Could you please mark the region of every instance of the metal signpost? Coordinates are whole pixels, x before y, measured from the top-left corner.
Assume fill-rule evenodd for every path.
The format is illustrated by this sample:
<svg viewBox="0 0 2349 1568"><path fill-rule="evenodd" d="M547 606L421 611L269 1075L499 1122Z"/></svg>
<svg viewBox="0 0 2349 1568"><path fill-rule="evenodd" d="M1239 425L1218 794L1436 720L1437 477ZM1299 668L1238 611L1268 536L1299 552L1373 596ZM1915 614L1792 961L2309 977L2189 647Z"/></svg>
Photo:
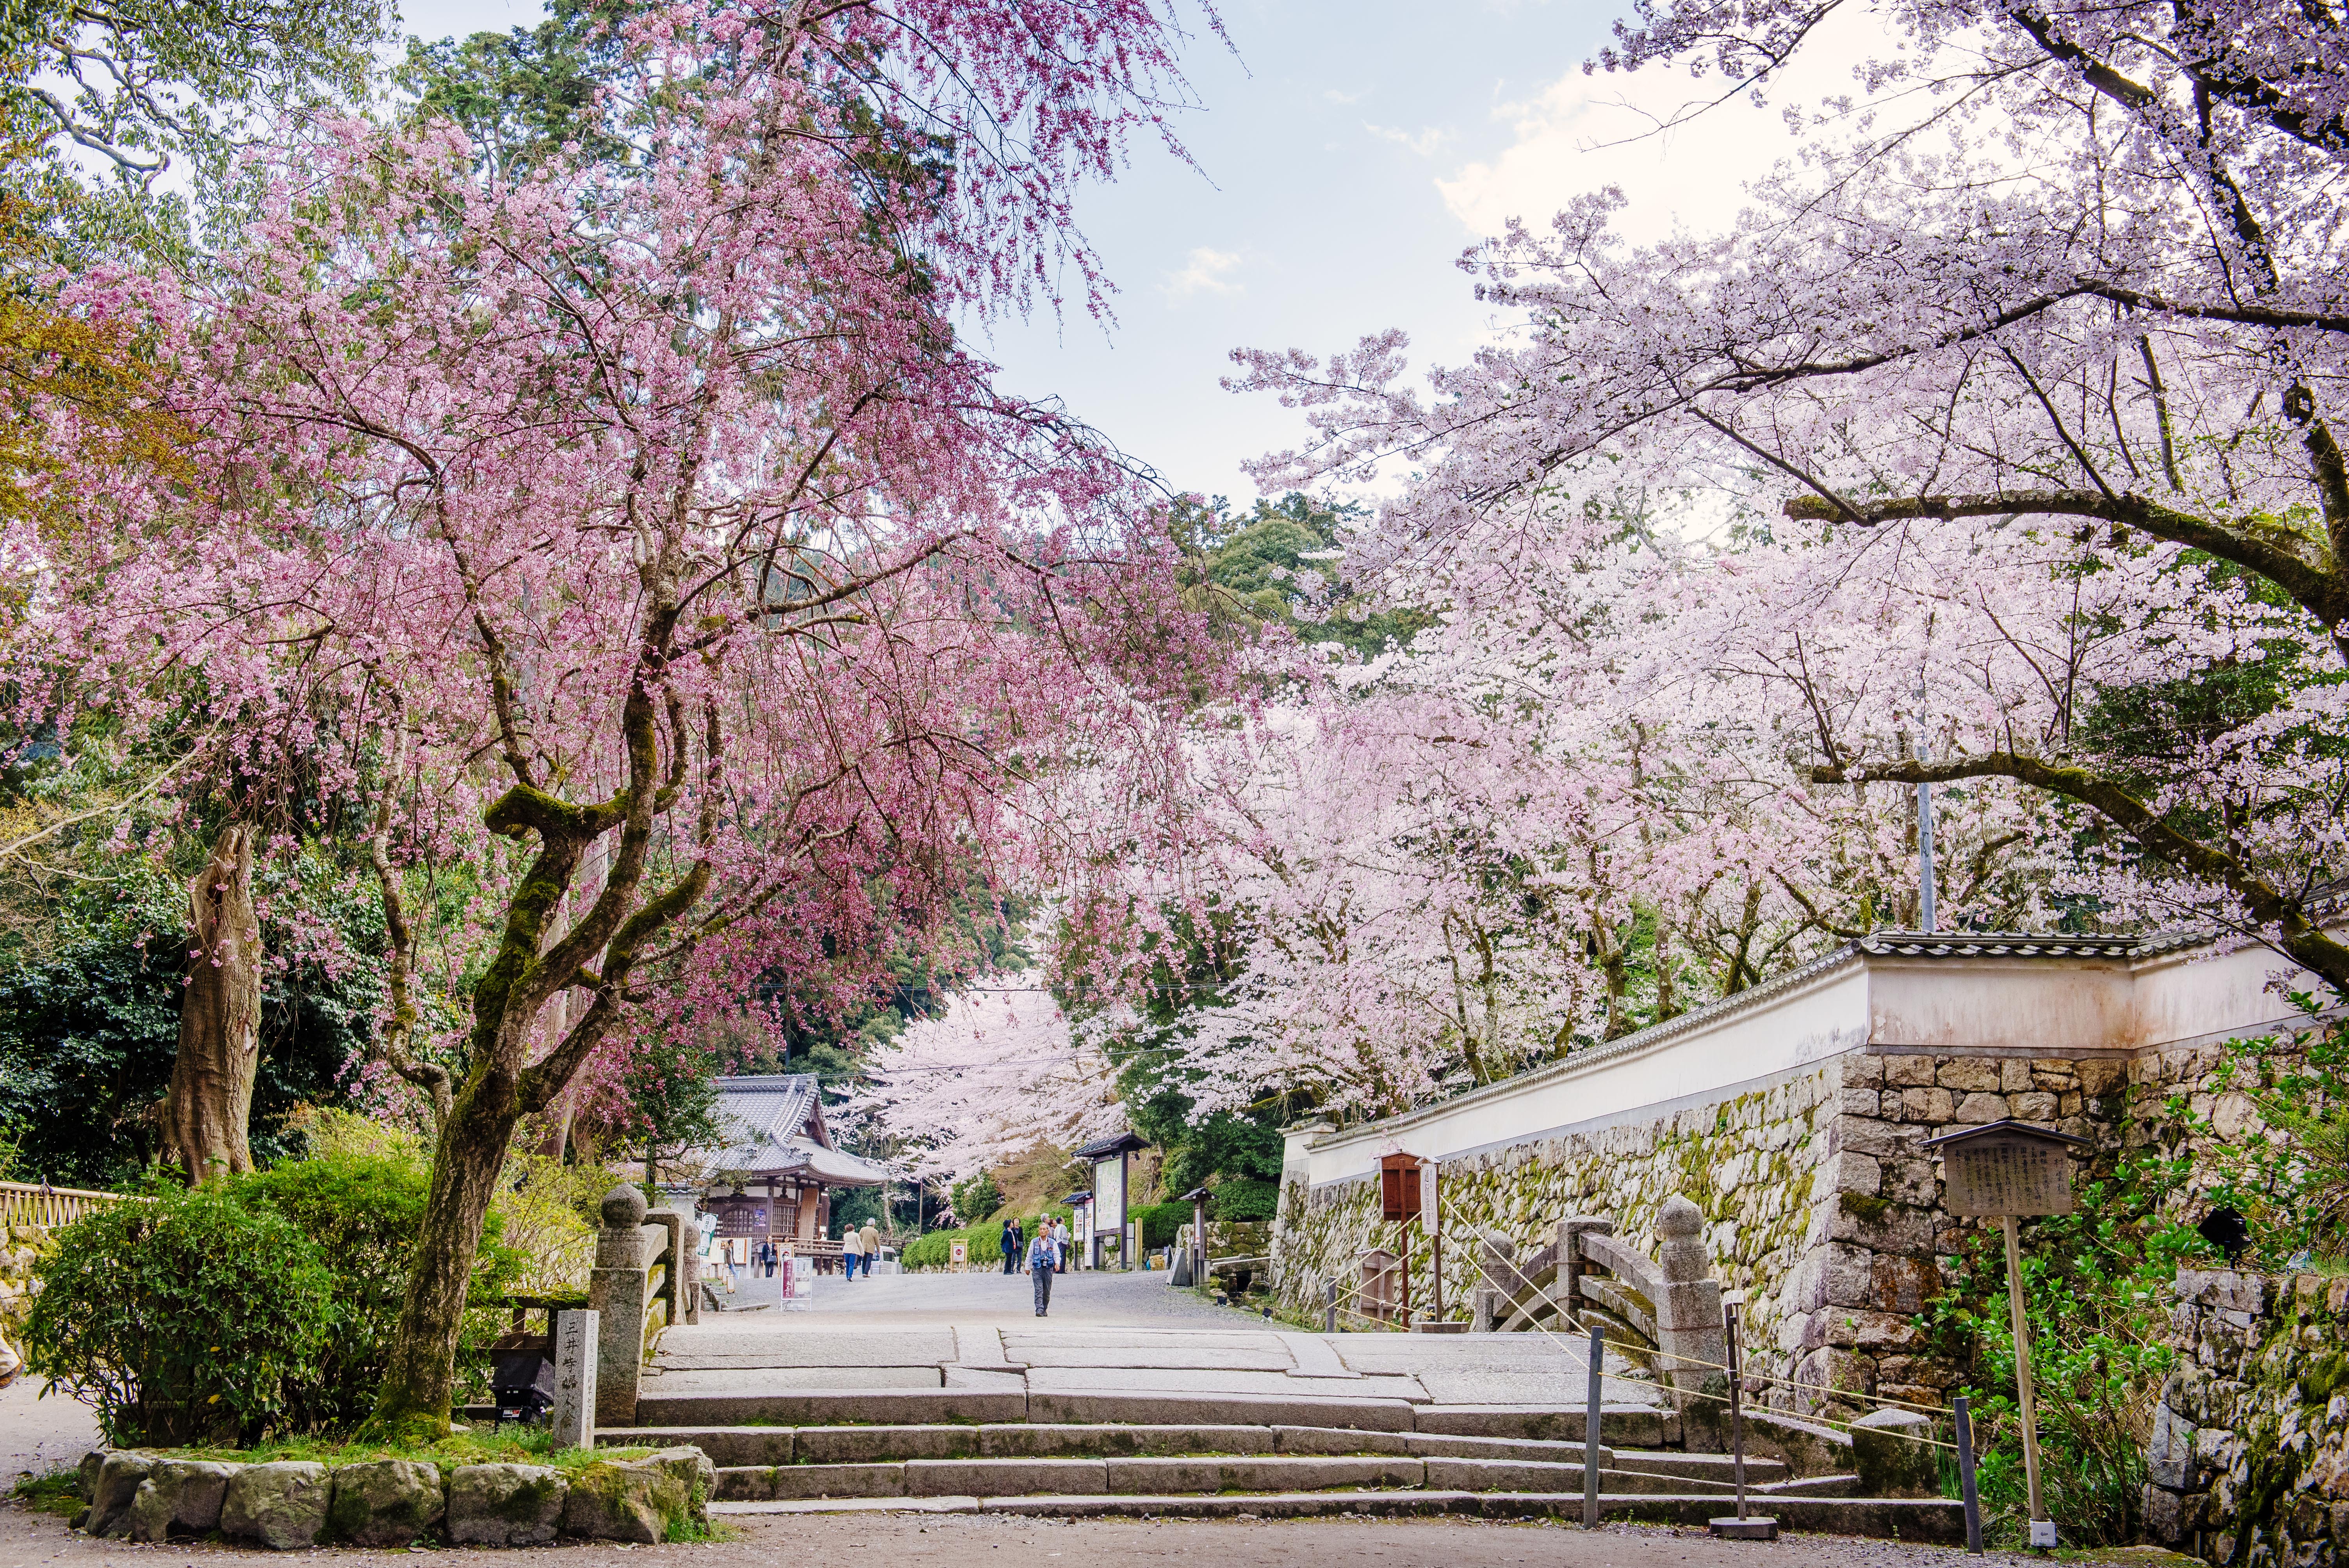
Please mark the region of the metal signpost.
<svg viewBox="0 0 2349 1568"><path fill-rule="evenodd" d="M1736 1501L1734 1516L1710 1519L1710 1532L1721 1538L1775 1541L1778 1537L1778 1520L1774 1516L1749 1516L1746 1493L1742 1396L1742 1370L1737 1333L1737 1304L1723 1303L1723 1315L1728 1377L1733 1471Z"/></svg>
<svg viewBox="0 0 2349 1568"><path fill-rule="evenodd" d="M1999 1217L2002 1223L2012 1331L2014 1344L2024 1452L2032 1547L2052 1549L2057 1544L2055 1522L2046 1517L2042 1499L2033 1385L2019 1249L2018 1218L2073 1212L2073 1150L2090 1146L2085 1139L2008 1119L1926 1140L1920 1147L1941 1151L1946 1177L1944 1204L1950 1213L1963 1217Z"/></svg>

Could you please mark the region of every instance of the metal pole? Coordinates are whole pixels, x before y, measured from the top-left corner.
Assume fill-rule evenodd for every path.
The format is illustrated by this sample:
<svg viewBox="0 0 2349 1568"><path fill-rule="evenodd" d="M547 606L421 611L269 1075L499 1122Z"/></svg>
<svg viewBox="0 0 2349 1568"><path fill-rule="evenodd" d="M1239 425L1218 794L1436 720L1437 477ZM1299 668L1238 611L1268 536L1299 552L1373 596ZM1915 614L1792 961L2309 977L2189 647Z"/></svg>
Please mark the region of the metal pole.
<svg viewBox="0 0 2349 1568"><path fill-rule="evenodd" d="M1410 1220L1404 1220L1398 1223L1401 1253L1401 1294L1399 1305L1399 1315L1404 1330L1408 1332L1410 1326Z"/></svg>
<svg viewBox="0 0 2349 1568"><path fill-rule="evenodd" d="M2010 1315L2014 1346L2026 1473L2028 1503L2033 1546L2040 1544L2040 1524L2046 1519L2042 1501L2034 1397L2021 1266L2017 1219L2008 1214L2002 1221L2009 1279Z"/></svg>
<svg viewBox="0 0 2349 1568"><path fill-rule="evenodd" d="M1741 1522L1747 1518L1746 1486L1741 1396L1742 1377L1737 1334L1737 1310L1734 1303L1723 1304L1723 1311L1729 1380L1729 1396L1733 1441L1733 1471L1736 1492L1736 1517Z"/></svg>
<svg viewBox="0 0 2349 1568"><path fill-rule="evenodd" d="M1937 931L1932 798L1930 783L1920 782L1917 787L1920 868L1920 928L1926 933ZM1921 676L1918 691L1919 708L1916 736L1916 757L1920 765L1928 759L1924 711L1925 688Z"/></svg>
<svg viewBox="0 0 2349 1568"><path fill-rule="evenodd" d="M1602 1378L1604 1350L1602 1329L1595 1326L1589 1331L1588 1351L1583 1523L1586 1529L1597 1529L1599 1523L1599 1488Z"/></svg>
<svg viewBox="0 0 2349 1568"><path fill-rule="evenodd" d="M1980 1505L1977 1486L1968 1398L1960 1393L1953 1400L1954 1432L1969 1554L1983 1555Z"/></svg>

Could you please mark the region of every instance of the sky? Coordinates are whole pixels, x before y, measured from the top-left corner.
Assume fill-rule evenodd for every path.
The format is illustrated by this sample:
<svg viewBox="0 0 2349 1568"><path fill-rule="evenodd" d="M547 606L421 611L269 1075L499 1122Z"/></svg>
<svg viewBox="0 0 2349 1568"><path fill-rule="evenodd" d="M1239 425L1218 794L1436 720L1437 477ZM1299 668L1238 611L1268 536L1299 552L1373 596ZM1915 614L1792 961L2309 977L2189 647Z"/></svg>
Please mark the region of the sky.
<svg viewBox="0 0 2349 1568"><path fill-rule="evenodd" d="M1581 62L1609 36L1613 7L1560 0L1452 0L1435 6L1389 0L1227 0L1221 8L1229 46L1187 15L1194 33L1184 64L1199 108L1175 119L1191 163L1143 144L1119 181L1086 192L1077 216L1117 289L1114 323L1097 323L1076 303L1063 315L966 325L976 346L1000 365L1005 390L1030 397L1052 396L1156 470L1169 489L1225 495L1244 506L1257 492L1242 463L1301 441L1304 421L1267 396L1221 389L1237 346L1330 352L1392 326L1409 334L1413 368L1460 362L1505 325L1474 299L1474 281L1454 264L1465 248L1516 215L1537 226L1578 193L1617 183L1632 203L1619 226L1634 241L1722 227L1739 207L1743 184L1795 150L1776 109L1734 100L1663 135L1653 128L1718 92L1674 73L1585 76ZM535 22L537 0L407 0L406 30L429 37ZM1852 50L1828 43L1816 66L1780 95L1799 98L1847 82Z"/></svg>

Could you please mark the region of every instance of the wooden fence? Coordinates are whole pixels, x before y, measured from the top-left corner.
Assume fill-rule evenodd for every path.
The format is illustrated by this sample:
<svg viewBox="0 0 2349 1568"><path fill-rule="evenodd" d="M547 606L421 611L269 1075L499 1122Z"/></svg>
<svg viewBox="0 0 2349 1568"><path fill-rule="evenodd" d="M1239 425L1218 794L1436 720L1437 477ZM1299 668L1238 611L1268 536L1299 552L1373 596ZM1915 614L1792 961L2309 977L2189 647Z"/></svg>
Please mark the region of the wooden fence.
<svg viewBox="0 0 2349 1568"><path fill-rule="evenodd" d="M98 1208L127 1201L140 1201L123 1194L0 1181L0 1225L35 1225L50 1228L69 1224Z"/></svg>

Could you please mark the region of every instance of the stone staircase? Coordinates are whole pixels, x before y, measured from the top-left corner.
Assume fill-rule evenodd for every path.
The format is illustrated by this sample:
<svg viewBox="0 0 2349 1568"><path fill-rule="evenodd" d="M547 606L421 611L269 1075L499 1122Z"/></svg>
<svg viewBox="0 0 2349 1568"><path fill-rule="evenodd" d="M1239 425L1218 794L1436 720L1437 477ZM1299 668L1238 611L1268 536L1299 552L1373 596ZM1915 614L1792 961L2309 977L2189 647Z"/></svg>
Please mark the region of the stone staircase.
<svg viewBox="0 0 2349 1568"><path fill-rule="evenodd" d="M714 1419L599 1432L605 1445L695 1445L718 1466L713 1514L778 1514L879 1509L1064 1516L1302 1516L1428 1514L1581 1517L1584 1497L1581 1411L1495 1407L1384 1408L1389 1401L1310 1401L1323 1409L1247 1410L1244 1395L1194 1400L1089 1396L1092 1419L1051 1408L1002 1419L959 1412L953 1391L816 1389L755 1399L695 1398ZM1650 1446L1666 1438L1658 1410L1638 1406L1603 1413L1599 1502L1604 1517L1696 1525L1728 1511L1734 1482L1729 1458ZM1751 1456L1746 1466L1750 1504L1794 1529L1930 1541L1963 1539L1958 1505L1935 1499L1861 1499L1857 1474L1802 1474L1784 1459ZM1220 1407L1170 1421L1183 1404ZM900 1404L929 1418L887 1419Z"/></svg>

